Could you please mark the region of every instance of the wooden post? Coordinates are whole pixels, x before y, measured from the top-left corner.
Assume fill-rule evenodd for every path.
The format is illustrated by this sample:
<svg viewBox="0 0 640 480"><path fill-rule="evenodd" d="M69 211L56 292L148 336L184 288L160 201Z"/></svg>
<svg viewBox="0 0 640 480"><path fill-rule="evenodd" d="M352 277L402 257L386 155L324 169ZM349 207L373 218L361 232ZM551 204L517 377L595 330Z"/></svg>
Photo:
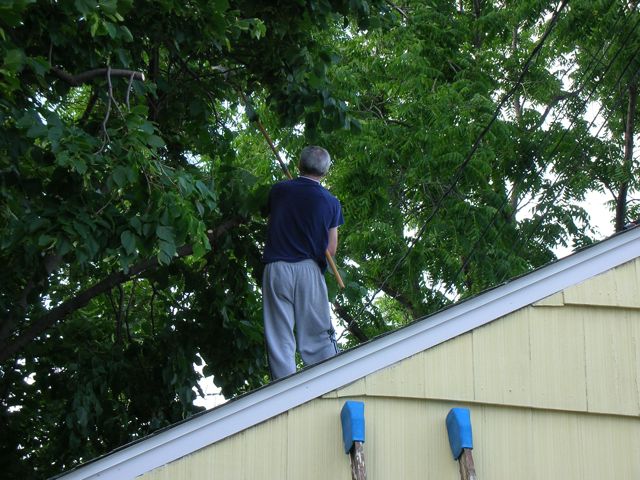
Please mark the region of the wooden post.
<svg viewBox="0 0 640 480"><path fill-rule="evenodd" d="M346 401L340 414L343 434L343 439L345 451L350 457L352 480L366 480L366 470L363 446L365 438L364 407L364 403L356 401Z"/></svg>
<svg viewBox="0 0 640 480"><path fill-rule="evenodd" d="M470 414L469 410L465 408L452 408L446 418L446 425L448 433L450 445L454 460L458 460L461 480L477 480L472 453L473 445L471 425Z"/></svg>
<svg viewBox="0 0 640 480"><path fill-rule="evenodd" d="M469 449L464 448L461 455L458 460L460 469L460 474L461 480L477 480L472 453L473 452Z"/></svg>
<svg viewBox="0 0 640 480"><path fill-rule="evenodd" d="M366 468L365 463L363 446L363 442L358 441L354 441L351 449L349 453L350 454L351 470L352 480L366 480Z"/></svg>

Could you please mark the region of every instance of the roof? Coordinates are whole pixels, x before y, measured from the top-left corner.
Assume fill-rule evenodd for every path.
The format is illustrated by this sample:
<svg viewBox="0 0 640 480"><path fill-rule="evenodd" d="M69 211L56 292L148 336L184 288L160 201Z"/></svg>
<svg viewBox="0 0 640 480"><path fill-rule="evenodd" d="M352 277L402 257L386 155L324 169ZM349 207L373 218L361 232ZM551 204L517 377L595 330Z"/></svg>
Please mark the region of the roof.
<svg viewBox="0 0 640 480"><path fill-rule="evenodd" d="M366 343L313 366L162 430L72 470L58 477L66 479L126 479L135 477L258 424L311 400L462 334L625 263L640 256L640 227L635 227L478 295L465 300L395 331L376 338Z"/></svg>

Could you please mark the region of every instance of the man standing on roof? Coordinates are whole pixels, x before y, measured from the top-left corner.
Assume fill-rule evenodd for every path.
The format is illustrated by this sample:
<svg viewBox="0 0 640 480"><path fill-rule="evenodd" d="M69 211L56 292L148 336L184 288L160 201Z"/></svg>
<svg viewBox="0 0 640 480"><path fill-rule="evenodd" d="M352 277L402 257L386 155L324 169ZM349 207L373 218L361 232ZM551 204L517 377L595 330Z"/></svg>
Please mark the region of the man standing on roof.
<svg viewBox="0 0 640 480"><path fill-rule="evenodd" d="M344 223L340 202L320 184L320 180L325 176L331 163L330 155L325 149L315 146L308 146L302 150L298 167L301 175L297 178L280 182L274 185L269 193L268 208L269 217L267 237L263 258L266 265L263 277L263 292L264 324L268 358L272 379L284 377L296 371L295 352L297 348L305 365L317 363L336 354L338 350L330 317L327 289L323 273L327 268L325 251L335 256L338 240L337 228Z"/></svg>

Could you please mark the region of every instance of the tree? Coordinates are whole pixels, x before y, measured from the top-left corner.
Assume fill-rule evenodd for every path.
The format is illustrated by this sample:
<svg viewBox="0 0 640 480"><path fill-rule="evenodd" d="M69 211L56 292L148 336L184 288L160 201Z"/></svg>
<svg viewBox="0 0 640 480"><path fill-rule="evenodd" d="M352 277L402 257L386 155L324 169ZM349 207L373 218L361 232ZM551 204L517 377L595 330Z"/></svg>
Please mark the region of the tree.
<svg viewBox="0 0 640 480"><path fill-rule="evenodd" d="M577 2L567 23L566 35L576 48L577 67L574 75L585 77L585 87L581 95L598 104L601 119L594 124L598 129L596 137L597 151L584 167L590 172L592 181L596 182L598 190L608 192L613 206L615 231L622 231L627 223L638 218L638 205L629 198L637 189L638 164L634 157L634 138L637 134L637 125L638 120L637 103L638 76L640 71L637 56L640 46L640 30L638 26L640 18L636 4L632 2L608 2ZM593 22L593 18L598 18L598 22Z"/></svg>
<svg viewBox="0 0 640 480"><path fill-rule="evenodd" d="M364 1L277 2L82 0L51 1L5 1L0 7L1 100L0 105L0 226L2 230L0 257L5 265L0 281L0 326L2 466L9 477L51 475L198 411L192 402L199 377L193 366L203 362L228 397L255 387L267 379L262 340L259 291L261 234L265 224L258 211L265 189L236 159L234 121L246 109L239 97L253 93L265 99L282 124L295 124L304 118L305 108L331 98L325 79L310 75L332 61L329 50L319 48L313 35L336 21L366 21L370 6ZM345 114L319 106L320 119Z"/></svg>

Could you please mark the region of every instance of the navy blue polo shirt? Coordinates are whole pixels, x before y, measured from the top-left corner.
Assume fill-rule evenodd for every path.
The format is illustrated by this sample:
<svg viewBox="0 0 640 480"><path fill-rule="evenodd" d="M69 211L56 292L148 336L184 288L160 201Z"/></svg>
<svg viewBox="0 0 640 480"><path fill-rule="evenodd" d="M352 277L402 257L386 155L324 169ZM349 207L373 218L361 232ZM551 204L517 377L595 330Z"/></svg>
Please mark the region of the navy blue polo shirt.
<svg viewBox="0 0 640 480"><path fill-rule="evenodd" d="M300 177L276 183L270 190L268 204L269 219L267 237L263 258L264 264L277 261L296 262L308 259L314 259L324 272L326 268L325 252L328 245L328 232L330 228L338 227L344 223L340 202L326 189L313 179Z"/></svg>

